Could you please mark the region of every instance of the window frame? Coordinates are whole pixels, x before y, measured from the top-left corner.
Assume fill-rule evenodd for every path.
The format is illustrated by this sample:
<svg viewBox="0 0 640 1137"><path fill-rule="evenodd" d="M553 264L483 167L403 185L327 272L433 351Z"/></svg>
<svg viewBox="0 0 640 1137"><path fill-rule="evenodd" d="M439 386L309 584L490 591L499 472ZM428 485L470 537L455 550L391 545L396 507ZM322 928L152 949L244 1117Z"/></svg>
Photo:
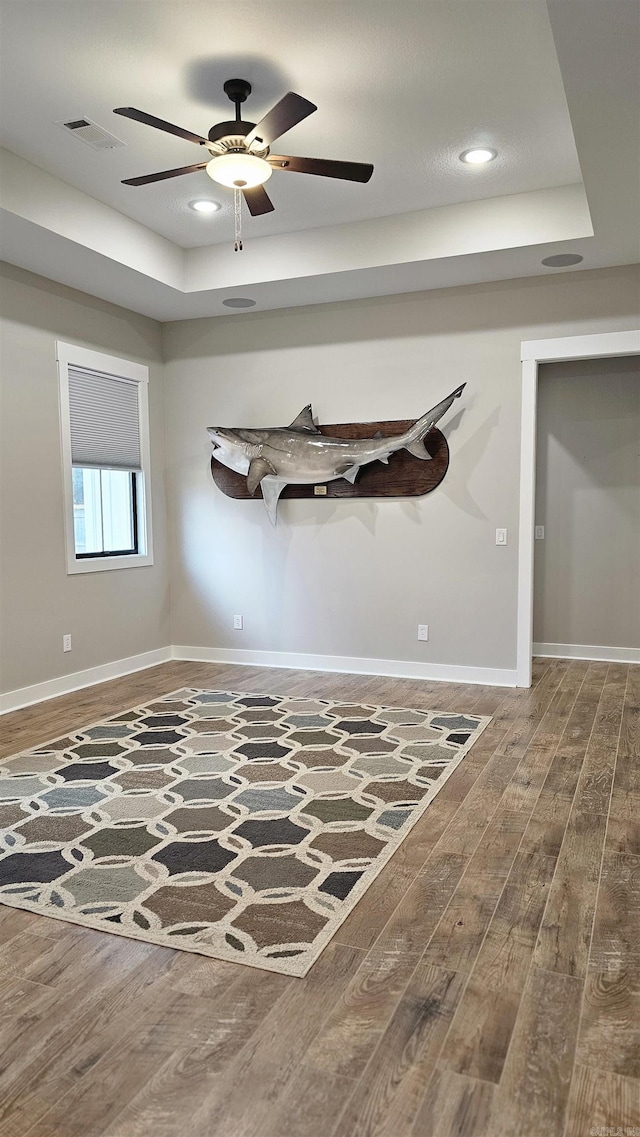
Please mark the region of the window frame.
<svg viewBox="0 0 640 1137"><path fill-rule="evenodd" d="M67 575L127 568L145 567L153 564L150 447L148 399L148 366L62 341L56 341L56 356L58 372L60 427L62 462L66 565ZM117 378L127 379L137 384L140 438L141 470L134 473L135 489L135 512L134 523L137 527L138 552L107 554L76 554L75 541L70 423L69 366L77 366L110 374Z"/></svg>
<svg viewBox="0 0 640 1137"><path fill-rule="evenodd" d="M126 470L129 477L130 497L131 524L133 543L130 549L103 550L98 553L89 552L79 553L75 547L75 510L74 513L74 547L76 560L123 556L136 556L140 551L138 516L137 486L138 482L138 472ZM105 472L110 472L108 467L95 467L101 475ZM86 469L83 467L72 466L72 471L76 469ZM101 500L102 498L102 484L101 486Z"/></svg>

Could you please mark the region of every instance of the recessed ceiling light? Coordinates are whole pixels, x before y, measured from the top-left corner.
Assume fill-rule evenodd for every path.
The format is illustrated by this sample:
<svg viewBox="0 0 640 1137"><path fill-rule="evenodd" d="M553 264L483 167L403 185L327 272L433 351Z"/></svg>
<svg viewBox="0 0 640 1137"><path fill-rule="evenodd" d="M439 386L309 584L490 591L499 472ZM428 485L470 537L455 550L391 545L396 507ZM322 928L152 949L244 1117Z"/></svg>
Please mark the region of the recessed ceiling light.
<svg viewBox="0 0 640 1137"><path fill-rule="evenodd" d="M211 213L219 211L221 208L220 204L215 201L202 199L204 200L194 200L189 203L189 207L195 211L202 213Z"/></svg>
<svg viewBox="0 0 640 1137"><path fill-rule="evenodd" d="M231 297L222 301L224 306L237 309L248 308L255 306L257 302L253 299L244 297Z"/></svg>
<svg viewBox="0 0 640 1137"><path fill-rule="evenodd" d="M460 155L460 160L468 164L477 165L484 164L489 162L496 158L497 154L497 150L486 148L473 148L464 151Z"/></svg>
<svg viewBox="0 0 640 1137"><path fill-rule="evenodd" d="M583 256L576 254L566 253L553 255L543 259L541 262L544 266L554 268L561 268L575 265L583 261Z"/></svg>

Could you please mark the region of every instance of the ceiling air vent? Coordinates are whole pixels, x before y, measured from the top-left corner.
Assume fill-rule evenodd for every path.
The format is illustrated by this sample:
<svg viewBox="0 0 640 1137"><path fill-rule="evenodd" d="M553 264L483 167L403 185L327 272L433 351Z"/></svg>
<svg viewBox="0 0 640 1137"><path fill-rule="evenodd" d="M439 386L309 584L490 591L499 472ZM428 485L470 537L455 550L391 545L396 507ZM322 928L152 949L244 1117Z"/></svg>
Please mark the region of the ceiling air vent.
<svg viewBox="0 0 640 1137"><path fill-rule="evenodd" d="M96 150L104 150L125 146L124 142L114 136L87 118L83 117L78 119L66 121L59 121L55 123Z"/></svg>

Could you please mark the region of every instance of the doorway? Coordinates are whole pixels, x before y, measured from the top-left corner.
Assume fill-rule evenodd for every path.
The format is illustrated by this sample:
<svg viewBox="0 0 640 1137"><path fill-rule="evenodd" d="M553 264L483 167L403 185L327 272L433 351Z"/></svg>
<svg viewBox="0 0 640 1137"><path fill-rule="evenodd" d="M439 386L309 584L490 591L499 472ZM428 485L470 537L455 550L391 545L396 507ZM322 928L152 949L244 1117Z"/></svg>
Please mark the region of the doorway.
<svg viewBox="0 0 640 1137"><path fill-rule="evenodd" d="M518 590L517 639L517 686L531 687L532 652L533 646L533 596L537 401L539 365L543 363L640 355L640 328L629 331L614 332L523 342L521 346L522 372L521 456L520 485Z"/></svg>
<svg viewBox="0 0 640 1137"><path fill-rule="evenodd" d="M534 552L533 655L640 663L640 356L577 360L540 364L538 378Z"/></svg>

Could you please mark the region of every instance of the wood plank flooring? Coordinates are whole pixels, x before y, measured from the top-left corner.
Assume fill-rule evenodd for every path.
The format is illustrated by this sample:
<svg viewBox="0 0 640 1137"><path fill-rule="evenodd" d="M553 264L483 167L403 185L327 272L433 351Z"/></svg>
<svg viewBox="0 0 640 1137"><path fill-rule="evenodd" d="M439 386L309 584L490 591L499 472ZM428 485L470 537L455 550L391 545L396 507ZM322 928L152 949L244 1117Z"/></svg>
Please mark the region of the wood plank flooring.
<svg viewBox="0 0 640 1137"><path fill-rule="evenodd" d="M640 1132L640 666L537 659L529 691L383 678L174 662L12 713L2 719L2 755L10 754L185 685L355 700L492 714L493 721L303 980L137 942L0 906L0 1130L4 1137L537 1137L585 1137L591 1131Z"/></svg>

